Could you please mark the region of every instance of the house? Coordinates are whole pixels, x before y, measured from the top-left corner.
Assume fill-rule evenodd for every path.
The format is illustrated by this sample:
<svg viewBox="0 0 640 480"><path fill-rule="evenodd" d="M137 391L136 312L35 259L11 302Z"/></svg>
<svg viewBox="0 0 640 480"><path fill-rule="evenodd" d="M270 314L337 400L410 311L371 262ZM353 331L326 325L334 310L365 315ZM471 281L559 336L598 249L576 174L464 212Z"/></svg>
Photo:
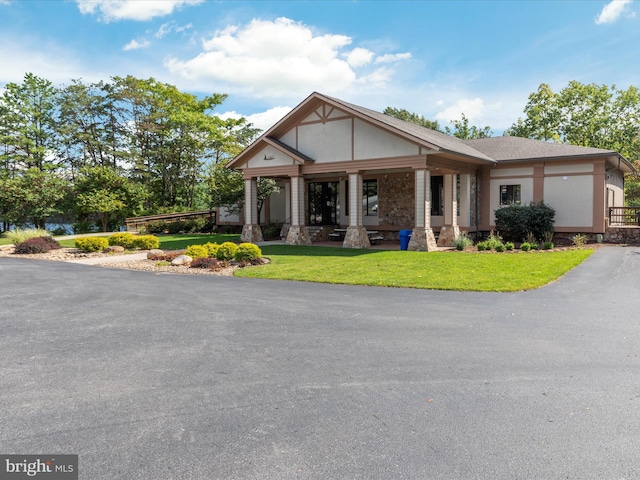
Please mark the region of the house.
<svg viewBox="0 0 640 480"><path fill-rule="evenodd" d="M281 221L289 225L286 244L307 245L315 238L324 239L337 227L346 230L342 246L356 248L370 247L368 231L375 230L386 239L397 239L401 229L412 229L409 250L432 250L437 246L448 245L461 232L487 232L495 227L494 211L502 205L544 201L556 210L555 232L596 234L606 232L608 207L624 206L624 174L636 171L618 152L507 136L472 140L463 140L318 93L313 93L236 157L228 167L242 170L245 186L242 241L262 241L257 209L257 177L275 178L281 187L280 193L271 197L261 220Z"/></svg>

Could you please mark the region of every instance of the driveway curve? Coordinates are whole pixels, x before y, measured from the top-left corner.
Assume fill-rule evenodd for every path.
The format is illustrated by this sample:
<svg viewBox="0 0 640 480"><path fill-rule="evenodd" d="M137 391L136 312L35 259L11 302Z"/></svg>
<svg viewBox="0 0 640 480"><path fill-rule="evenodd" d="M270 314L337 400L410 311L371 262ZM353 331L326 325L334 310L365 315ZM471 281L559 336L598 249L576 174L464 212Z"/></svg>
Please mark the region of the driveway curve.
<svg viewBox="0 0 640 480"><path fill-rule="evenodd" d="M81 479L476 479L632 479L640 474L640 247L604 247L558 281L535 291L512 293L468 293L313 284L207 276L183 276L120 270L66 263L0 258L0 454L79 454Z"/></svg>

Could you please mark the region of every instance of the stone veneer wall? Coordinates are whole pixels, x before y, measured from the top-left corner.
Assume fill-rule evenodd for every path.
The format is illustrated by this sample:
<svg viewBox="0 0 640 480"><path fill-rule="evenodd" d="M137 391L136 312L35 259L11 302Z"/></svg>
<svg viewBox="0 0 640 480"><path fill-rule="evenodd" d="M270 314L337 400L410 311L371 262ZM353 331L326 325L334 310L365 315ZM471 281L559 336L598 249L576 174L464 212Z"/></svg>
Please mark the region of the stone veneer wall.
<svg viewBox="0 0 640 480"><path fill-rule="evenodd" d="M608 226L602 240L611 243L632 244L636 244L640 243L640 227L636 226L622 226L616 227Z"/></svg>
<svg viewBox="0 0 640 480"><path fill-rule="evenodd" d="M470 228L474 228L480 224L480 212L478 208L480 201L480 190L481 189L477 188L478 178L476 174L471 174L470 177ZM477 217L477 223L475 222Z"/></svg>
<svg viewBox="0 0 640 480"><path fill-rule="evenodd" d="M399 174L394 175L383 175L378 178L378 212L380 225L396 226L400 229L412 229L415 225L415 207L414 203L415 191L415 180L413 174ZM384 232L383 235L388 234L393 237L393 232Z"/></svg>

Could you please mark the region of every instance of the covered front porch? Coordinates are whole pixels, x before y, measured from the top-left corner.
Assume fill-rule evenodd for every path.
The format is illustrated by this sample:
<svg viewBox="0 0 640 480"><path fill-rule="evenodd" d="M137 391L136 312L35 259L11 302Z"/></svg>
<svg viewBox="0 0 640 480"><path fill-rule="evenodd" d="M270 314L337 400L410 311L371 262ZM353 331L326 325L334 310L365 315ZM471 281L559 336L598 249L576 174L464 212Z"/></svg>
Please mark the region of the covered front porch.
<svg viewBox="0 0 640 480"><path fill-rule="evenodd" d="M432 251L450 244L460 234L460 230L476 231L471 219L475 217L476 175L468 172L462 173L438 167L379 171L352 171L279 177L278 181L281 185L280 199L271 203L281 211L271 211L272 216L285 219L287 225L285 243L291 245L309 245L327 241L332 246L340 245L346 248L370 248L377 243L399 246L399 235L402 230L412 230L408 250ZM245 205L242 241L262 242L256 207L257 177L247 176L245 180Z"/></svg>

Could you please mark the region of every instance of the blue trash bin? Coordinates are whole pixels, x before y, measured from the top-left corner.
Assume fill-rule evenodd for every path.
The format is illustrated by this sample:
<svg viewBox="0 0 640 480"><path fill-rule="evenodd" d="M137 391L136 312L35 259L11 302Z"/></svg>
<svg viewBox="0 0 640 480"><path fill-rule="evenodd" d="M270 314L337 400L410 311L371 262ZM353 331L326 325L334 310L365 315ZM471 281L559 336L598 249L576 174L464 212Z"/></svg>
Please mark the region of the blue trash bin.
<svg viewBox="0 0 640 480"><path fill-rule="evenodd" d="M408 250L408 247L410 239L412 232L412 230L400 230L399 234L400 238L400 249L403 250Z"/></svg>

